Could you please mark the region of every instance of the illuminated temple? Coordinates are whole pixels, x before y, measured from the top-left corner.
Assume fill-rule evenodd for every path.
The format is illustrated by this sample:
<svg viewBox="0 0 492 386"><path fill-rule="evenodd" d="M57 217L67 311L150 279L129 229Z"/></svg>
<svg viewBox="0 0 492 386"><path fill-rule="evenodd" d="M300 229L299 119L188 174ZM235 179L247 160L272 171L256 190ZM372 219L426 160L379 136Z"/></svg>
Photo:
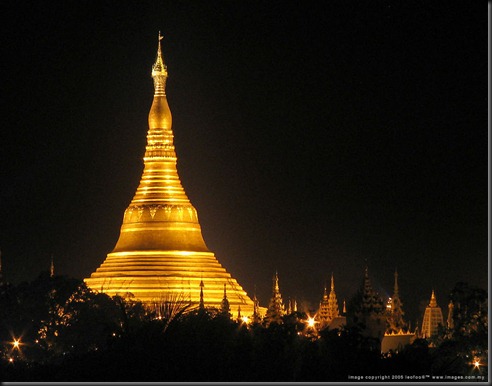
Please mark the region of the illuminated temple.
<svg viewBox="0 0 492 386"><path fill-rule="evenodd" d="M231 312L235 313L239 308L244 316L253 314L254 303L239 284L225 269L206 245L203 238L196 209L192 205L183 188L177 172L177 158L173 142L172 117L165 91L167 76L167 68L162 58L161 45L162 38L159 33L158 51L156 61L152 68L152 76L154 84L154 96L148 119L147 143L144 158L144 168L140 183L134 196L124 215L119 238L113 250L99 267L85 282L91 288L111 295L131 293L137 299L149 304L156 302L179 298L196 306L200 305L200 294L202 290L204 306L220 308L224 297L225 287Z"/></svg>

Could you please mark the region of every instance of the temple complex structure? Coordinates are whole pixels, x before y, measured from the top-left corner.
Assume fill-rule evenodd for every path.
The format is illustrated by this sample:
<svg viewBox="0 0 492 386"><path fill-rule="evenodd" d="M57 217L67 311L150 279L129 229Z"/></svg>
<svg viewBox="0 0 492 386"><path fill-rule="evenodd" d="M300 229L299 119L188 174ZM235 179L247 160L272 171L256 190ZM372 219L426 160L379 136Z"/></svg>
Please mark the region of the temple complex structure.
<svg viewBox="0 0 492 386"><path fill-rule="evenodd" d="M144 168L140 183L131 202L125 211L118 241L99 268L84 282L91 288L111 295L132 293L135 299L150 304L179 296L196 306L213 307L220 309L224 306L224 297L227 301L231 311L241 310L243 315L252 315L255 307L253 302L236 280L231 276L207 247L203 239L197 212L186 195L177 172L177 158L173 141L172 118L166 95L167 68L162 57L161 44L161 35L159 34L157 57L152 69L152 75L154 86L154 96L148 119L147 143L144 158Z"/></svg>
<svg viewBox="0 0 492 386"><path fill-rule="evenodd" d="M265 321L267 325L274 322L277 323L282 323L282 318L286 313L279 286L278 272L276 272L273 278L272 295L267 310L266 309Z"/></svg>
<svg viewBox="0 0 492 386"><path fill-rule="evenodd" d="M335 291L334 278L332 273L331 278L330 292L328 293L326 285L325 284L324 290L323 297L320 303L316 317L319 322L320 329L321 328L326 326L330 326L332 322L340 317L339 308L337 299ZM345 322L345 318L343 318L343 322Z"/></svg>
<svg viewBox="0 0 492 386"><path fill-rule="evenodd" d="M388 299L386 307L386 311L387 319L386 317L387 328L382 339L381 346L381 350L383 353L387 353L391 351L397 352L404 348L407 345L412 344L416 337L416 333L410 331L409 325L405 322L404 317L405 313L403 310L403 303L400 298L399 294L398 273L395 269L394 278L394 285L393 296Z"/></svg>
<svg viewBox="0 0 492 386"><path fill-rule="evenodd" d="M388 299L386 311L388 315L387 319L388 327L386 332L389 334L394 333L398 333L406 331L407 327L407 324L404 320L403 315L404 317L403 304L399 296L398 277L398 273L395 269L394 278L394 287L393 296Z"/></svg>
<svg viewBox="0 0 492 386"><path fill-rule="evenodd" d="M366 337L376 338L380 343L386 330L386 315L383 300L377 291L373 289L369 274L368 266L366 264L363 280L355 296L352 300L347 323L349 325L361 325L365 328L360 332Z"/></svg>
<svg viewBox="0 0 492 386"><path fill-rule="evenodd" d="M426 308L423 319L421 330L421 338L430 338L438 334L439 326L444 326L442 310L441 307L438 306L434 290L432 290L431 297L429 304Z"/></svg>

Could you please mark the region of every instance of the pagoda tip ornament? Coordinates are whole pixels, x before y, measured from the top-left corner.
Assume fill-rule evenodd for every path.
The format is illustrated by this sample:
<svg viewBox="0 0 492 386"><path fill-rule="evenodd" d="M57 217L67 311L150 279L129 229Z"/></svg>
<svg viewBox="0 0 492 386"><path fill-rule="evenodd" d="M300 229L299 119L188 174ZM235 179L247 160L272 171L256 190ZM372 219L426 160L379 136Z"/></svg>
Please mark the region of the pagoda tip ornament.
<svg viewBox="0 0 492 386"><path fill-rule="evenodd" d="M155 95L165 95L165 90L166 80L168 76L167 68L162 57L162 52L161 43L162 37L159 30L158 41L158 48L156 60L152 67L152 71L151 75L154 80Z"/></svg>

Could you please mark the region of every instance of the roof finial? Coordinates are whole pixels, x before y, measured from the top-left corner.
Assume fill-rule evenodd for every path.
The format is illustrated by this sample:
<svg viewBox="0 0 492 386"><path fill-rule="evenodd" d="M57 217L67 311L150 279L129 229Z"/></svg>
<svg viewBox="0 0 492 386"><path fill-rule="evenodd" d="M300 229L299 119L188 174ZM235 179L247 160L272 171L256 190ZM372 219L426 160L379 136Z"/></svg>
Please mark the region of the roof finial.
<svg viewBox="0 0 492 386"><path fill-rule="evenodd" d="M165 65L162 57L161 42L163 37L159 30L158 39L158 48L156 60L152 68L152 76L154 80L155 95L165 95L165 85L168 74L166 65Z"/></svg>
<svg viewBox="0 0 492 386"><path fill-rule="evenodd" d="M276 269L274 279L274 290L278 291L279 290L278 277L278 272Z"/></svg>
<svg viewBox="0 0 492 386"><path fill-rule="evenodd" d="M432 289L431 297L429 305L429 307L437 307L437 302L434 289Z"/></svg>

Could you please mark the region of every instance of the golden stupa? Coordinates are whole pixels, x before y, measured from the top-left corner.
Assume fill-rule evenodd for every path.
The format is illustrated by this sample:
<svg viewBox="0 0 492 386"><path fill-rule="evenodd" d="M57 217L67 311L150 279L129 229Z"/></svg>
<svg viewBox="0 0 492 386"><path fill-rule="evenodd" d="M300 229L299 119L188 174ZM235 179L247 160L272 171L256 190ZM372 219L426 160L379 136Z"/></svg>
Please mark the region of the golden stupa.
<svg viewBox="0 0 492 386"><path fill-rule="evenodd" d="M219 308L224 297L225 287L231 313L236 314L239 308L242 315L252 315L254 306L253 302L234 278L224 269L215 256L207 247L203 239L196 209L192 205L183 188L177 172L177 158L173 142L172 117L165 91L166 81L168 73L162 57L160 33L156 61L152 68L152 76L154 83L154 96L148 119L149 127L144 162L144 168L140 183L134 196L124 215L119 238L113 251L109 253L101 265L85 282L91 288L111 295L131 293L137 299L149 304L161 301L165 299L180 298L197 306L200 304L200 293L203 289L203 302L206 307L215 307Z"/></svg>

